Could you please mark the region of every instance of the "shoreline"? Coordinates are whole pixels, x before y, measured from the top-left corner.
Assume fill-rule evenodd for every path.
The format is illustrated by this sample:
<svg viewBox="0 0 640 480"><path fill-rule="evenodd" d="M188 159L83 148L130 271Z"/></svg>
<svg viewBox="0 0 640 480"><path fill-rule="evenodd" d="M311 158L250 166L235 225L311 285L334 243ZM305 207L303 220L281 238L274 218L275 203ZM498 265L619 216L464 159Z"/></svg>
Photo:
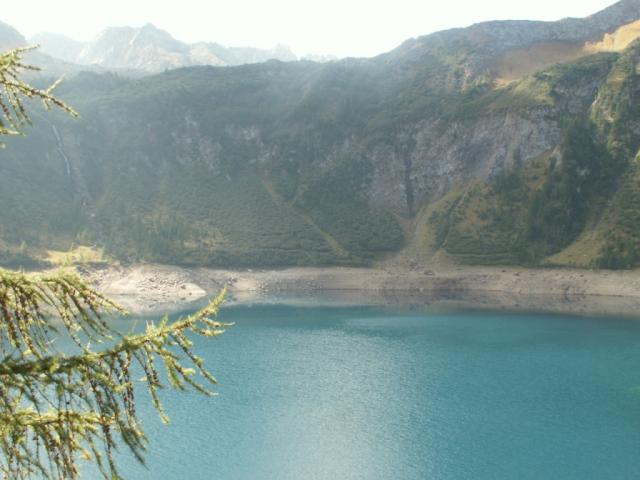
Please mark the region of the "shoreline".
<svg viewBox="0 0 640 480"><path fill-rule="evenodd" d="M364 305L432 309L473 309L502 311L624 316L640 318L640 271L596 271L565 269L530 269L510 267L462 267L403 269L389 267L365 268L332 267L322 268L292 268L277 270L227 270L203 268L187 268L162 265L141 264L125 267L77 266L76 271L91 284L134 314L151 315L181 311L201 305L226 287L227 293L226 305L249 304L333 305Z"/></svg>

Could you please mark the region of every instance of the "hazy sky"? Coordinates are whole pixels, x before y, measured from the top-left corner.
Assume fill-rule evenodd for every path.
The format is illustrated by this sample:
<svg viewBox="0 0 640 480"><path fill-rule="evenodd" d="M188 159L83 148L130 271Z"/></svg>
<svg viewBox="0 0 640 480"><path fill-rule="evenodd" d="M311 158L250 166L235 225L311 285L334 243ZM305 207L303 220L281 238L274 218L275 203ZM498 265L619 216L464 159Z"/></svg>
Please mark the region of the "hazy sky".
<svg viewBox="0 0 640 480"><path fill-rule="evenodd" d="M316 53L328 53L340 56L370 56L390 50L407 39L447 28L464 26L481 21L496 19L525 19L554 20L570 16L584 17L616 2L612 0L537 0L532 2L516 0L448 0L433 2L426 0L229 0L223 1L185 0L174 1L158 0L18 0L0 7L0 20L10 24L27 36L43 31L59 33L81 40L88 40L107 26L131 25L138 27L150 21L184 42L215 41L228 46L253 46L267 48L279 43L289 45L297 54Z"/></svg>

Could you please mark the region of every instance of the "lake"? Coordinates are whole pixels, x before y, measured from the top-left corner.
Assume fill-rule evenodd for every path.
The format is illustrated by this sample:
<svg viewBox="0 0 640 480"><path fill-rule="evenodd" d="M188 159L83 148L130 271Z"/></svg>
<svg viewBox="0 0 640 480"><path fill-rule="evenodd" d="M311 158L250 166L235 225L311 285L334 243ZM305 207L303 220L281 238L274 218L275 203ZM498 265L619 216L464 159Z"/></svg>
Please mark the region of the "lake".
<svg viewBox="0 0 640 480"><path fill-rule="evenodd" d="M218 339L197 341L196 348L220 382L217 397L164 392L164 403L173 423L164 427L146 401L138 405L151 441L147 470L127 456L121 457L122 473L129 479L558 479L640 479L640 322L626 319L479 313L409 313L367 307L313 308L273 306L223 308L220 320L237 324Z"/></svg>

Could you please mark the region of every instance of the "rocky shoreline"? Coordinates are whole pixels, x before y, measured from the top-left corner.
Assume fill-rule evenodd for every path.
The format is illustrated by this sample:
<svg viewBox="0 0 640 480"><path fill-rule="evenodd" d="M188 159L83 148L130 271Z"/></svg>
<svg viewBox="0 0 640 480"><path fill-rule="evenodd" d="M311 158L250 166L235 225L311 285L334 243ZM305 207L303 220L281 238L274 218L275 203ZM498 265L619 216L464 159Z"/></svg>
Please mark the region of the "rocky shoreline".
<svg viewBox="0 0 640 480"><path fill-rule="evenodd" d="M441 269L353 268L295 268L279 270L247 270L237 271L144 264L131 266L77 267L78 272L93 285L134 314L147 315L180 311L197 307L226 287L228 305L248 303L333 304L338 305L355 304L437 309L457 308L472 309L526 311L588 315L620 315L640 318L640 271L615 272L560 269L536 269L485 267L450 267Z"/></svg>

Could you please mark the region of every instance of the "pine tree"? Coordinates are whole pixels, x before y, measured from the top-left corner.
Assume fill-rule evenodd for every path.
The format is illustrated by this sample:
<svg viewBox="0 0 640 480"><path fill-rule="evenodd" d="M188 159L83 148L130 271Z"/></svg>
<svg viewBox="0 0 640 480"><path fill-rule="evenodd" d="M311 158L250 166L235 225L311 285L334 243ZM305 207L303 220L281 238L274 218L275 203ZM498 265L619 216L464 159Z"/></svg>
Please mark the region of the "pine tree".
<svg viewBox="0 0 640 480"><path fill-rule="evenodd" d="M225 325L215 320L224 292L199 312L170 322L166 316L157 324L149 323L143 333L122 335L109 326L108 315L125 313L120 307L90 287L75 274L62 272L54 275L29 275L0 269L0 471L5 479L45 478L50 479L78 478L80 460L96 463L104 478L121 478L113 454L116 448L125 445L143 463L147 441L136 411L136 384L141 383L150 393L152 403L163 421L167 421L158 393L164 382L179 390L191 388L208 396L216 381L193 351L190 336L215 337L224 332ZM23 56L30 49L16 49L0 55L0 135L21 135L22 127L31 121L24 102L38 98L49 108L59 108L76 117L76 112L52 94L56 84L45 90L34 88L21 80L25 71L38 69L23 63ZM55 347L64 336L73 347L62 352Z"/></svg>

